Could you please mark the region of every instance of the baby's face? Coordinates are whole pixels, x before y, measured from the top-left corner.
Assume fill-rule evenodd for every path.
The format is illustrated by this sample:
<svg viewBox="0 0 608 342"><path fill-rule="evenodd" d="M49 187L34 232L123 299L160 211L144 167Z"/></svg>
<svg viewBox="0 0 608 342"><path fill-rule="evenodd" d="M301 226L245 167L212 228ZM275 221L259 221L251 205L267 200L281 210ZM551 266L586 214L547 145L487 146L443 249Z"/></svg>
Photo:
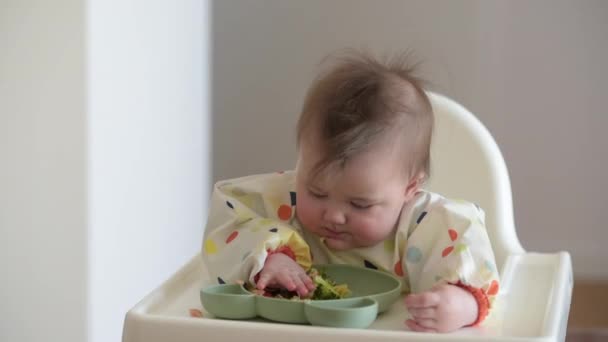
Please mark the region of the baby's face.
<svg viewBox="0 0 608 342"><path fill-rule="evenodd" d="M338 170L332 169L323 171L314 179L310 176L311 170L317 162L320 154L314 145L302 143L300 148L296 182L297 199L296 212L298 218L306 230L325 239L325 243L330 249L345 250L358 247L372 246L386 239L394 230L404 203L412 197L416 189L411 188L403 174L402 161L398 149L380 146L363 153L348 161L343 169Z"/></svg>

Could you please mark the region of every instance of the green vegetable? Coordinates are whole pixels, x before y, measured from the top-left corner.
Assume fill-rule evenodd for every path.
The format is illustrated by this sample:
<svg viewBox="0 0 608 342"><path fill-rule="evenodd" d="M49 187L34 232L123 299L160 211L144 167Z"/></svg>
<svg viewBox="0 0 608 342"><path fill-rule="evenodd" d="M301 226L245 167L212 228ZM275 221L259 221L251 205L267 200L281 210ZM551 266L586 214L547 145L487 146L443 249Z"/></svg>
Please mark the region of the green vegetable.
<svg viewBox="0 0 608 342"><path fill-rule="evenodd" d="M316 288L310 299L318 300L341 299L346 297L351 294L346 284L337 284L323 273L313 268L308 271L308 274L311 278L316 286Z"/></svg>

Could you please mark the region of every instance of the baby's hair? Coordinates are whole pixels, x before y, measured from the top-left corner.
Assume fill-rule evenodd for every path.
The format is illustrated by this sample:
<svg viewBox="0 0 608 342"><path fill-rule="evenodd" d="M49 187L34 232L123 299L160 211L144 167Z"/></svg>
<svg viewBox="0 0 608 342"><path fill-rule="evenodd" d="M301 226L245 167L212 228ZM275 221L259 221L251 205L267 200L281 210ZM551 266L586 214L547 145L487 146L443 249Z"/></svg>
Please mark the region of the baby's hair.
<svg viewBox="0 0 608 342"><path fill-rule="evenodd" d="M312 171L313 177L321 171L333 165L343 167L349 159L365 151L373 144L381 139L392 139L391 143L398 143L404 145L404 165L410 177L421 175L425 178L430 174L430 148L434 117L430 102L423 88L425 82L414 75L416 64L411 64L409 52L401 53L381 61L364 52L349 50L328 57L321 63L330 66L316 78L308 90L297 126L297 143L299 149L302 139L315 139L315 143L319 143L325 153Z"/></svg>

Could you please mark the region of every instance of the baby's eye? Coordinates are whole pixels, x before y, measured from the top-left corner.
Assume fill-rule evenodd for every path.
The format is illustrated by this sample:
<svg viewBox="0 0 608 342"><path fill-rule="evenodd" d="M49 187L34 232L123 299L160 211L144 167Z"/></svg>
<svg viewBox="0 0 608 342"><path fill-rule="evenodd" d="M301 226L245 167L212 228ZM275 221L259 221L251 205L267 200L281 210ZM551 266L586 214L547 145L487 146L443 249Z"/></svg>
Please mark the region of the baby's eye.
<svg viewBox="0 0 608 342"><path fill-rule="evenodd" d="M366 204L354 202L351 202L351 206L352 206L357 209L361 210L368 209L373 206L371 205L373 204Z"/></svg>
<svg viewBox="0 0 608 342"><path fill-rule="evenodd" d="M311 195L316 198L323 199L321 198L326 198L327 196L328 195L324 194L308 189L310 190L308 190Z"/></svg>

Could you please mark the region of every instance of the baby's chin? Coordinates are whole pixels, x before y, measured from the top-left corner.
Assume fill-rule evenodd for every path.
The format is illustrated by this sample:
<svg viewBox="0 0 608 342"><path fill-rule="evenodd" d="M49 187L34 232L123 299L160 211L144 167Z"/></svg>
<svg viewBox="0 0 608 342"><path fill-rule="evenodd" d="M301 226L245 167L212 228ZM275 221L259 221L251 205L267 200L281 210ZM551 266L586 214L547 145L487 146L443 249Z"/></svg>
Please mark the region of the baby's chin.
<svg viewBox="0 0 608 342"><path fill-rule="evenodd" d="M336 239L329 237L325 237L321 239L324 244L329 248L333 250L342 251L351 249L356 247L358 247L353 245L351 241L347 241L342 239Z"/></svg>
<svg viewBox="0 0 608 342"><path fill-rule="evenodd" d="M352 249L357 248L363 248L372 247L378 244L383 242L385 240L377 241L371 241L368 243L360 243L360 241L353 240L352 238L347 240L328 237L322 237L321 240L327 247L333 250L339 251L343 251Z"/></svg>

